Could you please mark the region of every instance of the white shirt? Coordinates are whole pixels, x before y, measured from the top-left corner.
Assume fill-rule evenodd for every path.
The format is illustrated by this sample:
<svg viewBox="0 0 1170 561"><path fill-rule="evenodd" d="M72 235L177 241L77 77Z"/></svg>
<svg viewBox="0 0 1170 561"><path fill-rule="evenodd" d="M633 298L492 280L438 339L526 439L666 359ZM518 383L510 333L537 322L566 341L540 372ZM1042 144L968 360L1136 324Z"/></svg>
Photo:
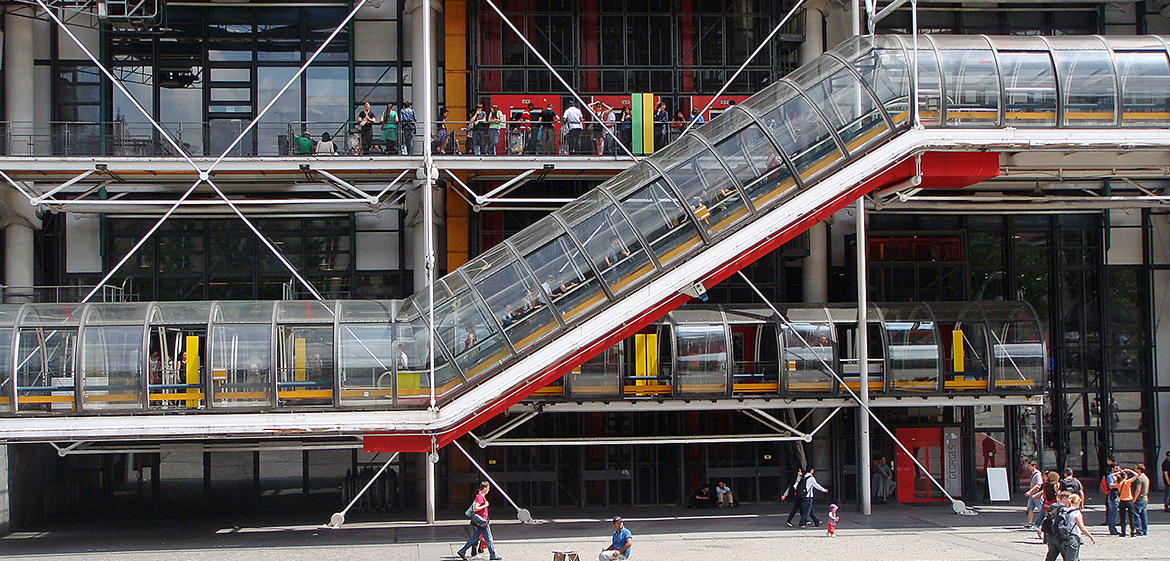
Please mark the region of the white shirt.
<svg viewBox="0 0 1170 561"><path fill-rule="evenodd" d="M805 489L806 497L813 497L814 493L814 490L818 490L828 493L827 489L823 487L818 483L813 474L808 474L805 476L806 480L806 487Z"/></svg>
<svg viewBox="0 0 1170 561"><path fill-rule="evenodd" d="M581 110L574 106L570 106L565 112L564 117L565 122L568 124L569 129L582 129L582 120L583 116Z"/></svg>
<svg viewBox="0 0 1170 561"><path fill-rule="evenodd" d="M1068 517L1069 521L1072 525L1072 533L1077 536L1081 536L1082 534L1080 527L1077 523L1077 520L1083 518L1082 512L1078 509L1070 509L1066 516Z"/></svg>

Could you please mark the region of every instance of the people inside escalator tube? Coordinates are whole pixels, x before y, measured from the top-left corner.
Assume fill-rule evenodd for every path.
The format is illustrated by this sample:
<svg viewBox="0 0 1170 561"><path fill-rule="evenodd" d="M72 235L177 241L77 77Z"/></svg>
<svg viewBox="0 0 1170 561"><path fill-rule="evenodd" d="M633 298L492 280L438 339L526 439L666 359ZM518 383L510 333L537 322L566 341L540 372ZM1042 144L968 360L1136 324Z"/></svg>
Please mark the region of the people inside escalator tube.
<svg viewBox="0 0 1170 561"><path fill-rule="evenodd" d="M475 329L476 328L472 325L469 324L464 326L465 330L467 334L464 343L464 351L468 350L475 346L478 342L478 338Z"/></svg>
<svg viewBox="0 0 1170 561"><path fill-rule="evenodd" d="M609 250L605 258L607 267L613 267L622 259L630 255L629 251L623 248L620 241L617 237L612 238L609 246Z"/></svg>
<svg viewBox="0 0 1170 561"><path fill-rule="evenodd" d="M409 359L404 347L400 342L397 346L397 351L396 355L397 367L400 371L406 369L409 361Z"/></svg>
<svg viewBox="0 0 1170 561"><path fill-rule="evenodd" d="M512 324L520 315L517 311L513 310L512 304L505 304L503 313L500 319L502 326L506 327Z"/></svg>

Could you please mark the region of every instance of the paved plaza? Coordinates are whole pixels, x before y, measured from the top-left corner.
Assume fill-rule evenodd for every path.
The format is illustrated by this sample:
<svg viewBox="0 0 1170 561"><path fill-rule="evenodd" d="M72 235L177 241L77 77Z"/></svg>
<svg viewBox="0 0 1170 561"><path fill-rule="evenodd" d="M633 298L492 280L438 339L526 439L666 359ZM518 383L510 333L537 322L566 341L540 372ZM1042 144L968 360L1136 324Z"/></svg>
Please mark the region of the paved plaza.
<svg viewBox="0 0 1170 561"><path fill-rule="evenodd" d="M1022 529L1023 509L1019 506L978 507L979 516L955 516L946 505L876 505L873 517L861 517L851 505L844 505L837 538L827 538L823 527L803 530L784 527L787 505L749 505L739 509L698 511L662 507L533 511L540 523L524 525L512 520L500 520L493 524L498 553L507 561L551 561L555 550L578 550L582 561L592 561L608 541L612 527L603 519L618 513L635 535L633 561L669 561L711 559L745 561L802 560L879 561L966 561L1042 559L1046 549L1033 533ZM466 522L456 513L442 513L444 519L432 526L409 520L394 521L370 515L354 516L342 529L322 529L315 525L327 521L329 513L296 515L283 520L257 515L217 515L211 519L57 521L17 532L0 539L0 558L39 559L190 561L331 561L335 560L422 561L459 561L455 553L466 537ZM1149 537L1123 538L1107 535L1101 507L1089 508L1088 519L1099 542L1082 548L1082 560L1170 560L1170 514L1151 509ZM493 506L498 520L506 512ZM827 509L826 502L817 502L818 511Z"/></svg>

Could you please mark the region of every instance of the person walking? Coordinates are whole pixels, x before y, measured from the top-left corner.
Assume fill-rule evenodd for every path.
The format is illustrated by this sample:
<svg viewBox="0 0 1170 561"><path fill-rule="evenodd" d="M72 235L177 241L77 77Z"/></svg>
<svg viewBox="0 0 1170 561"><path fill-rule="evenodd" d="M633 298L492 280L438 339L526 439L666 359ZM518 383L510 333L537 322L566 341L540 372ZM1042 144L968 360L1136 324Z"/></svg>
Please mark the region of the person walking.
<svg viewBox="0 0 1170 561"><path fill-rule="evenodd" d="M1161 465L1161 470L1162 484L1164 488L1164 512L1170 512L1170 451L1165 452L1165 458Z"/></svg>
<svg viewBox="0 0 1170 561"><path fill-rule="evenodd" d="M1043 507L1042 494L1042 489L1044 481L1043 475L1038 468L1035 459L1028 462L1028 468L1031 474L1030 478L1029 489L1025 494L1028 500L1026 507L1027 515L1027 522L1024 527L1030 530L1036 530L1036 526L1034 523L1034 518L1038 512L1042 512Z"/></svg>
<svg viewBox="0 0 1170 561"><path fill-rule="evenodd" d="M610 520L614 528L611 545L599 553L599 561L621 561L630 558L633 543L632 534L624 525L623 519L619 516L616 516Z"/></svg>
<svg viewBox="0 0 1170 561"><path fill-rule="evenodd" d="M1147 513L1150 482L1148 477L1145 473L1145 466L1142 462L1134 466L1137 474L1133 487L1134 503L1133 502L1134 520L1132 535L1141 536L1146 536L1148 527L1148 518Z"/></svg>
<svg viewBox="0 0 1170 561"><path fill-rule="evenodd" d="M1080 497L1067 491L1060 491L1057 502L1044 516L1050 523L1041 525L1045 530L1037 530L1049 549L1044 561L1055 561L1058 556L1065 561L1077 561L1079 557L1079 549L1083 542L1082 536L1086 536L1095 543L1095 539L1084 525L1083 516L1079 509L1082 504ZM1062 532L1054 526L1064 525L1064 531L1067 535L1067 539L1061 539Z"/></svg>
<svg viewBox="0 0 1170 561"><path fill-rule="evenodd" d="M496 561L502 559L494 549L494 544L490 526L490 521L488 508L490 503L487 498L491 488L489 482L485 481L480 483L479 490L470 508L471 514L471 536L464 545L457 553L461 560L467 561L466 551L473 547L478 547L478 543L481 537L485 540L490 556L490 561Z"/></svg>
<svg viewBox="0 0 1170 561"><path fill-rule="evenodd" d="M1084 498L1084 491L1083 486L1079 480L1074 477L1074 472L1072 468L1065 468L1063 472L1064 477L1061 480L1059 484L1061 490L1066 490L1075 495L1078 495L1083 502Z"/></svg>
<svg viewBox="0 0 1170 561"><path fill-rule="evenodd" d="M413 137L416 130L416 115L409 100L402 103L402 109L398 112L400 154L405 155L412 155L413 148L412 143Z"/></svg>
<svg viewBox="0 0 1170 561"><path fill-rule="evenodd" d="M781 497L781 501L785 500L790 494L792 497L792 506L787 518L786 523L787 527L793 527L792 521L795 515L799 513L802 502L802 497L803 469L798 468L793 482L784 492Z"/></svg>
<svg viewBox="0 0 1170 561"><path fill-rule="evenodd" d="M803 481L803 491L801 509L801 520L800 527L807 527L810 520L815 526L819 527L822 522L815 515L813 508L813 498L815 491L820 491L828 494L828 489L820 485L815 478L815 468L812 466L808 466Z"/></svg>

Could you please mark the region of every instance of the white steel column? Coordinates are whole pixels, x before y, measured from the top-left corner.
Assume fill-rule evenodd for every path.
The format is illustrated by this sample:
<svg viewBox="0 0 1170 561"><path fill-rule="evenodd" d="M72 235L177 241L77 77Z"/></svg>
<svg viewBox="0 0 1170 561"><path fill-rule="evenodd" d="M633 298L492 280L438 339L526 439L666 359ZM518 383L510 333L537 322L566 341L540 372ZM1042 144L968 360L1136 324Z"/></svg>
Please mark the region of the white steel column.
<svg viewBox="0 0 1170 561"><path fill-rule="evenodd" d="M9 6L5 15L4 52L3 59L5 78L5 99L6 119L9 123L8 138L8 153L13 156L32 155L34 108L34 42L33 38L34 10Z"/></svg>
<svg viewBox="0 0 1170 561"><path fill-rule="evenodd" d="M859 401L863 410L858 412L858 426L857 443L859 450L858 456L859 482L859 502L860 512L867 516L871 514L871 478L870 418L865 410L869 405L868 352L867 235L866 222L865 195L856 201L857 214L856 219L858 318L857 352L860 384Z"/></svg>
<svg viewBox="0 0 1170 561"><path fill-rule="evenodd" d="M426 465L425 474L425 484L426 520L428 524L435 524L436 520L436 496L437 492L436 475L437 452L431 452L424 455L424 461Z"/></svg>

